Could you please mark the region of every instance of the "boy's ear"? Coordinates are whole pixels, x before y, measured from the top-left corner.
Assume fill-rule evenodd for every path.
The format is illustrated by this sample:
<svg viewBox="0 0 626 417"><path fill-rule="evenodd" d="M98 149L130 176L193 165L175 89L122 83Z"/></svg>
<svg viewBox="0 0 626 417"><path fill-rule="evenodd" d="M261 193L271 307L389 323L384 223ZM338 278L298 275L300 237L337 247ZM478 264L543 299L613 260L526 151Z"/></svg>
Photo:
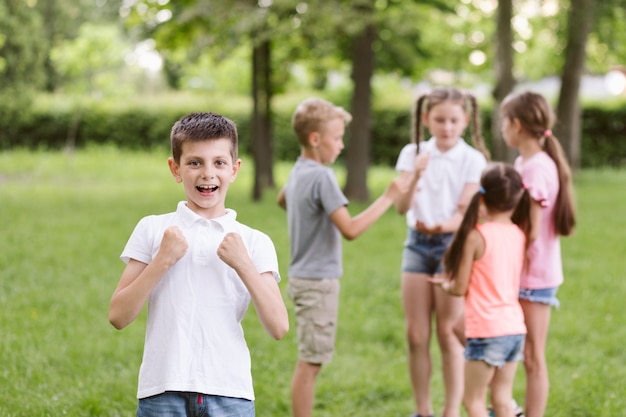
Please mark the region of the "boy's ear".
<svg viewBox="0 0 626 417"><path fill-rule="evenodd" d="M172 174L178 184L182 182L182 177L180 174L180 166L176 163L172 157L168 157L168 165Z"/></svg>
<svg viewBox="0 0 626 417"><path fill-rule="evenodd" d="M320 141L321 136L319 132L311 132L308 136L307 141L309 145L309 146L313 148L318 146Z"/></svg>
<svg viewBox="0 0 626 417"><path fill-rule="evenodd" d="M241 159L238 159L233 162L233 173L230 180L230 183L234 182L237 177L239 169L240 169L241 165Z"/></svg>

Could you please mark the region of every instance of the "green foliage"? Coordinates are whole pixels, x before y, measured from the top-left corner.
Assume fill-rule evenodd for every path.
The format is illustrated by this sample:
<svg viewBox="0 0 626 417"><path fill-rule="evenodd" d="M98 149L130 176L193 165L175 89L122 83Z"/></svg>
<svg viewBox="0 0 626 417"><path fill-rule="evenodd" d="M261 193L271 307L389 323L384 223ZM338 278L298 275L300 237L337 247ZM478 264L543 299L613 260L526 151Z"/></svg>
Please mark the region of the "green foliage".
<svg viewBox="0 0 626 417"><path fill-rule="evenodd" d="M0 415L10 417L52 416L85 417L114 417L134 415L136 386L145 329L145 312L131 325L119 333L107 321L108 303L124 266L118 257L136 221L147 214L171 212L184 193L171 176L166 163L167 151L132 152L110 147L96 146L73 153L16 150L0 153L0 217L4 220L0 245L0 384ZM553 312L547 349L552 387L546 414L552 417L621 416L626 406L623 385L626 375L623 341L626 337L626 311L622 306L626 283L623 279L623 234L626 218L615 214L626 212L626 170L582 170L574 178L579 216L575 235L562 240L565 282L558 294L562 306ZM342 416L406 416L414 412L406 363L406 348L400 294L400 260L405 231L405 220L391 210L358 240L344 243L344 266L336 356L318 377L314 415L321 417ZM289 388L296 357L293 306L286 294L289 248L285 216L270 195L254 205L249 200L253 169L250 160L245 159L237 180L230 188L227 205L238 211L238 219L269 234L277 249L282 280L280 286L290 313L292 327L285 339L275 342L262 330L252 306L243 324L251 350L258 416L288 416L290 408ZM433 340L433 400L436 411L442 408L441 360ZM392 169L375 167L369 171L369 183L377 196L395 174ZM523 404L524 371L518 369L514 397ZM277 182L283 185L293 162L277 165ZM365 208L364 204L350 204L352 215ZM338 168L340 179L346 174Z"/></svg>
<svg viewBox="0 0 626 417"><path fill-rule="evenodd" d="M117 74L121 73L125 63L124 58L130 51L130 44L122 38L120 28L114 24L98 24L86 23L81 26L78 36L74 39L64 42L51 50L51 59L69 93L84 93L88 94L121 91Z"/></svg>
<svg viewBox="0 0 626 417"><path fill-rule="evenodd" d="M0 0L0 89L13 88L17 90L24 88L35 89L40 86L43 79L43 70L42 66L45 52L41 41L43 37L42 22L41 16L33 12L32 5L24 1Z"/></svg>
<svg viewBox="0 0 626 417"><path fill-rule="evenodd" d="M585 108L582 119L583 138L580 151L581 165L585 167L616 166L626 166L626 141L623 140L626 135L626 106L623 105L618 107L608 109L604 106L596 104Z"/></svg>
<svg viewBox="0 0 626 417"><path fill-rule="evenodd" d="M167 148L169 144L169 132L172 125L183 114L195 111L212 111L224 114L237 123L240 137L240 151L245 154L251 154L251 104L247 98L214 94L209 96L177 93L163 96L146 96L121 103L117 101L86 99L80 101L59 95L39 96L36 105L28 109L14 108L16 100L0 100L0 108L4 106L7 110L0 113L0 149L10 149L18 147L59 149L68 146L84 147L90 144L112 144L131 149ZM584 103L582 126L581 163L583 167L622 166L626 165L626 145L622 139L626 133L626 103L617 101L613 103L601 104L596 102ZM386 82L381 82L378 92L387 90L387 94L377 93L373 110L371 162L376 165L394 166L401 147L410 141L410 128L413 99L408 92L390 90ZM275 99L273 114L274 155L277 160L293 161L301 152L291 129L291 117L294 109L301 100L311 95L318 95L348 108L349 92L339 90L333 95L320 95L315 92L301 91L297 94L279 96ZM491 142L490 127L492 110L487 106L482 106L483 134L489 147Z"/></svg>

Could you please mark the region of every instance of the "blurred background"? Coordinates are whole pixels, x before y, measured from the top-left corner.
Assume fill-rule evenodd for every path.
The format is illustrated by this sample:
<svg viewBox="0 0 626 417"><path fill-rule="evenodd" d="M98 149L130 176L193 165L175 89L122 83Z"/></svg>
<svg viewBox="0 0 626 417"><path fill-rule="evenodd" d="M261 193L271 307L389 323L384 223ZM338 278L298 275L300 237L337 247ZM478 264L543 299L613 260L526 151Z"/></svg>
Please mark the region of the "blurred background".
<svg viewBox="0 0 626 417"><path fill-rule="evenodd" d="M625 129L626 99L626 0L218 0L0 0L0 150L19 148L69 149L104 143L131 148L167 147L170 126L179 116L191 111L217 111L238 122L242 151L254 158L255 174L252 198L259 199L264 188L274 186L273 161L295 159L299 151L290 129L290 116L299 101L314 94L346 107L354 116L347 135L347 148L341 161L347 168L345 190L350 199L368 200L367 169L372 164L393 165L402 146L410 140L410 123L414 99L436 85L453 85L476 95L481 105L483 132L495 160L511 160L514 156L499 139L497 105L509 92L527 88L548 96L559 119L554 130L562 143L573 167L624 166L626 159Z"/></svg>

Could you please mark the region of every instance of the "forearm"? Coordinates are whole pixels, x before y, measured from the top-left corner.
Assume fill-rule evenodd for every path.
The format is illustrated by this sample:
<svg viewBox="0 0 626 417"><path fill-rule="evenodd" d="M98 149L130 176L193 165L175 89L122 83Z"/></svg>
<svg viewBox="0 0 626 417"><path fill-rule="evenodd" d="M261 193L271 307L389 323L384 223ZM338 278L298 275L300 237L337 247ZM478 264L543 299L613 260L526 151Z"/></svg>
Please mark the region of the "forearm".
<svg viewBox="0 0 626 417"><path fill-rule="evenodd" d="M463 286L459 285L458 281L453 279L454 280L443 282L441 286L442 290L448 294L454 296L464 296L466 289L465 289L461 287Z"/></svg>
<svg viewBox="0 0 626 417"><path fill-rule="evenodd" d="M464 216L462 212L457 210L450 218L441 224L441 233L454 233L460 226Z"/></svg>
<svg viewBox="0 0 626 417"><path fill-rule="evenodd" d="M137 318L152 290L170 267L167 263L158 261L156 258L151 263L147 265L139 275L127 285L118 288L111 298L109 313L109 322L116 328L120 330L124 328ZM125 280L123 275L122 280Z"/></svg>
<svg viewBox="0 0 626 417"><path fill-rule="evenodd" d="M237 269L236 270L249 292L258 317L262 325L269 335L278 340L282 338L287 332L289 328L289 320L287 310L278 286L272 273L268 272L263 274L259 274L251 262Z"/></svg>
<svg viewBox="0 0 626 417"><path fill-rule="evenodd" d="M396 211L401 214L405 214L410 209L414 196L418 181L422 172L412 175L411 181L409 187L409 191L403 194L399 197L395 203Z"/></svg>
<svg viewBox="0 0 626 417"><path fill-rule="evenodd" d="M391 206L394 202L393 199L386 194L383 194L367 208L352 219L349 224L347 230L342 231L343 236L348 240L352 240L359 236L363 233L379 219Z"/></svg>

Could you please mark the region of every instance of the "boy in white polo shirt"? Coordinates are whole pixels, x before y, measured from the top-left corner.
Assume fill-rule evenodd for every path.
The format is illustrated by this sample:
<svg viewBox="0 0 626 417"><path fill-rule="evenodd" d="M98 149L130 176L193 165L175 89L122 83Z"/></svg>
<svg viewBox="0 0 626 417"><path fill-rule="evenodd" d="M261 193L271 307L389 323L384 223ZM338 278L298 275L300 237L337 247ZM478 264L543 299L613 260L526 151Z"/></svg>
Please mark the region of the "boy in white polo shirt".
<svg viewBox="0 0 626 417"><path fill-rule="evenodd" d="M229 186L236 178L242 161L237 158L238 138L235 124L225 117L212 113L192 113L177 121L171 131L172 157L168 159L169 168L176 181L183 184L186 200L179 203L175 212L144 217L137 225L120 257L127 264L110 302L109 320L118 329L124 328L138 316L147 300L149 305L143 359L139 374L137 416L193 416L198 415L251 417L255 415L250 356L241 325L250 301L254 304L259 319L268 333L276 339L282 338L289 329L287 311L277 283L280 279L275 248L268 236L236 221L236 212L225 207L225 199Z"/></svg>

